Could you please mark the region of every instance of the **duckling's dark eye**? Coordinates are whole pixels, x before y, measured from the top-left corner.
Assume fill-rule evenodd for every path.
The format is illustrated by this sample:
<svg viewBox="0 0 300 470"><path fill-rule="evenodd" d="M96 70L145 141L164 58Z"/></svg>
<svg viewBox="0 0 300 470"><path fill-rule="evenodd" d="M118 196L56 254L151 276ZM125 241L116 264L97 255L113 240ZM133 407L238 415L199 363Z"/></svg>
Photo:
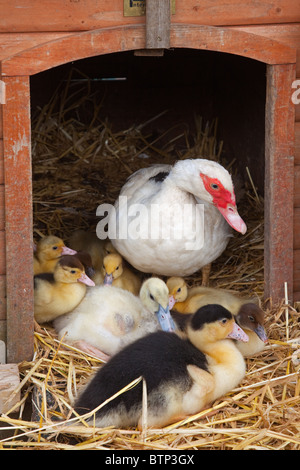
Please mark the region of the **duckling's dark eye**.
<svg viewBox="0 0 300 470"><path fill-rule="evenodd" d="M77 273L76 272L76 270L71 270L70 272L73 274Z"/></svg>
<svg viewBox="0 0 300 470"><path fill-rule="evenodd" d="M154 300L154 298L152 294L149 295L151 300Z"/></svg>
<svg viewBox="0 0 300 470"><path fill-rule="evenodd" d="M58 246L53 246L52 248L53 250L57 250L58 248Z"/></svg>
<svg viewBox="0 0 300 470"><path fill-rule="evenodd" d="M211 183L210 186L213 190L219 190L219 185L215 183Z"/></svg>
<svg viewBox="0 0 300 470"><path fill-rule="evenodd" d="M251 322L255 322L255 320L253 316L248 316L248 317Z"/></svg>
<svg viewBox="0 0 300 470"><path fill-rule="evenodd" d="M119 268L119 266L117 266L116 269L117 271Z"/></svg>
<svg viewBox="0 0 300 470"><path fill-rule="evenodd" d="M226 324L227 322L227 318L223 318L221 321L222 324Z"/></svg>
<svg viewBox="0 0 300 470"><path fill-rule="evenodd" d="M177 292L181 292L181 288L180 287L177 291Z"/></svg>

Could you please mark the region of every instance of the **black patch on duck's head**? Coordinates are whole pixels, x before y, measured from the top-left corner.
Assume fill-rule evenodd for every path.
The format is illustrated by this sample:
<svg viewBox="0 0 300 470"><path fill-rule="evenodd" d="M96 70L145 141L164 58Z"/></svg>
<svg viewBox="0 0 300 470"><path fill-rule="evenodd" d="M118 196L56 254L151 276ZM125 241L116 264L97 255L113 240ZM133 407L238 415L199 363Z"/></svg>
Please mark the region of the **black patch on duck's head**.
<svg viewBox="0 0 300 470"><path fill-rule="evenodd" d="M52 272L51 274L50 272L48 273L41 273L34 276L34 288L38 287L37 286L38 280L46 281L52 284L55 282L54 276Z"/></svg>
<svg viewBox="0 0 300 470"><path fill-rule="evenodd" d="M158 183L160 183L164 181L169 174L169 172L161 171L163 172L160 172L150 178L149 180L154 181Z"/></svg>
<svg viewBox="0 0 300 470"><path fill-rule="evenodd" d="M92 277L95 273L92 262L92 258L91 258L90 254L84 251L79 251L75 254L71 256L73 256L79 259L79 261L83 264L86 274L90 277Z"/></svg>
<svg viewBox="0 0 300 470"><path fill-rule="evenodd" d="M222 306L218 304L208 304L198 309L196 313L191 317L191 321L190 323L193 330L200 330L205 324L212 323L219 321L225 318L229 319L229 320L233 318L232 314L228 310Z"/></svg>
<svg viewBox="0 0 300 470"><path fill-rule="evenodd" d="M73 255L64 255L59 259L58 264L59 265L63 267L64 266L72 268L76 268L82 270L84 270L84 266L83 265L77 257Z"/></svg>

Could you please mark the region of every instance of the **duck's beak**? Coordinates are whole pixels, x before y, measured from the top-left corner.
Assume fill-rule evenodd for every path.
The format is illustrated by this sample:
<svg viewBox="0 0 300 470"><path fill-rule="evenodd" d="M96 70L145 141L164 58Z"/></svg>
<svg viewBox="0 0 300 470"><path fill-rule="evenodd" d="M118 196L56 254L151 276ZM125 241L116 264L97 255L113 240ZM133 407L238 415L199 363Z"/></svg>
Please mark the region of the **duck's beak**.
<svg viewBox="0 0 300 470"><path fill-rule="evenodd" d="M74 255L78 252L74 250L65 246L63 246L62 249L62 255Z"/></svg>
<svg viewBox="0 0 300 470"><path fill-rule="evenodd" d="M105 275L105 276L103 284L106 285L112 285L113 280L113 276L111 273L110 275L106 274Z"/></svg>
<svg viewBox="0 0 300 470"><path fill-rule="evenodd" d="M238 212L235 204L228 204L225 208L218 206L217 207L225 219L232 228L239 232L243 234L245 234L247 230L247 226L243 220L240 216Z"/></svg>
<svg viewBox="0 0 300 470"><path fill-rule="evenodd" d="M233 330L231 332L227 337L229 338L238 340L244 342L248 342L249 340L249 338L247 334L234 322Z"/></svg>
<svg viewBox="0 0 300 470"><path fill-rule="evenodd" d="M263 342L266 343L268 342L268 338L266 334L266 332L263 326L262 325L258 325L258 327L254 329L254 331Z"/></svg>
<svg viewBox="0 0 300 470"><path fill-rule="evenodd" d="M168 304L165 310L161 305L159 305L159 309L156 313L159 322L163 331L171 332L175 330L175 325L170 313L169 306Z"/></svg>
<svg viewBox="0 0 300 470"><path fill-rule="evenodd" d="M81 282L87 285L88 286L95 286L95 284L93 280L88 277L85 273L82 273L79 279L76 281Z"/></svg>
<svg viewBox="0 0 300 470"><path fill-rule="evenodd" d="M171 310L175 304L176 302L176 301L173 295L171 296L169 296L169 309Z"/></svg>

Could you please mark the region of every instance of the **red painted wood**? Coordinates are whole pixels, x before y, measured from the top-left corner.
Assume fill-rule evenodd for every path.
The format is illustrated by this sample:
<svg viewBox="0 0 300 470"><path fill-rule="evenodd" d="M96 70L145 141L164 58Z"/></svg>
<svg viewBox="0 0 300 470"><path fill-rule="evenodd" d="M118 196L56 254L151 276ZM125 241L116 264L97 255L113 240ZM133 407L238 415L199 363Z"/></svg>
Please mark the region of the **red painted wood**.
<svg viewBox="0 0 300 470"><path fill-rule="evenodd" d="M284 297L284 282L287 282L291 293L293 289L293 216L294 194L294 108L291 104L290 93L292 83L295 78L295 65L275 65L267 69L266 125L265 168L265 286L265 296L279 299Z"/></svg>
<svg viewBox="0 0 300 470"><path fill-rule="evenodd" d="M50 31L80 31L141 22L141 17L123 17L123 0L108 1L104 0L52 0L46 3L38 0L0 0L0 32L10 31L15 32ZM176 13L172 17L172 21L177 22L211 25L234 25L276 23L294 23L300 20L299 4L298 0L266 0L260 2L233 0L220 0L216 1L206 0L176 0Z"/></svg>
<svg viewBox="0 0 300 470"><path fill-rule="evenodd" d="M5 193L6 250L7 306L7 362L18 362L26 359L31 360L33 352L33 270L32 217L32 194L30 123L29 77L4 78L6 85L6 103L3 107L4 159Z"/></svg>
<svg viewBox="0 0 300 470"><path fill-rule="evenodd" d="M139 49L145 49L145 26L138 25L134 26L119 27L79 33L42 44L11 57L2 60L2 76L31 75L61 64L92 56L114 52ZM171 30L170 47L184 47L230 53L256 59L269 64L292 63L296 62L296 49L279 43L271 39L228 28L218 28L207 26L181 25L172 25Z"/></svg>

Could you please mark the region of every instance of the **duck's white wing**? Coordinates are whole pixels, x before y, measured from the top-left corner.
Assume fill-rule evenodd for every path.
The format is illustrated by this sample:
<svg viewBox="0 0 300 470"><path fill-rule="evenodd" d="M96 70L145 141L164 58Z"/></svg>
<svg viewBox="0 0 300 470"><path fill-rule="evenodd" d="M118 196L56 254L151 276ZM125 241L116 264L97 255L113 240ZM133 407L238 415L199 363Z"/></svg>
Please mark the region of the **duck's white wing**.
<svg viewBox="0 0 300 470"><path fill-rule="evenodd" d="M130 198L138 191L143 188L148 183L155 184L155 180L151 181L152 177L154 179L157 175L171 172L172 167L171 165L163 164L157 164L147 168L143 168L138 170L127 179L127 181L122 188L120 192L120 196L126 196Z"/></svg>

